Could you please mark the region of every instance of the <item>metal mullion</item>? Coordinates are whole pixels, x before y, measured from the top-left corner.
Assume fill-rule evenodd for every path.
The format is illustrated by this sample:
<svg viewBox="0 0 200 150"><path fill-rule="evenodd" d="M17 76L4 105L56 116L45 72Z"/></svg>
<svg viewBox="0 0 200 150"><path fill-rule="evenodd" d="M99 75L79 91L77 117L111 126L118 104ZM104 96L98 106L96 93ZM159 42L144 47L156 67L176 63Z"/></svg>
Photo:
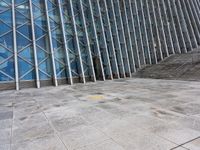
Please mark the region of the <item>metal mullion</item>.
<svg viewBox="0 0 200 150"><path fill-rule="evenodd" d="M16 24L15 17L16 19L15 14L15 0L12 0L12 15L13 29L13 39L14 53L14 62L15 72L15 76L16 90L19 90L19 77L18 62L17 48L16 29Z"/></svg>
<svg viewBox="0 0 200 150"><path fill-rule="evenodd" d="M183 28L182 30L180 19L178 15L178 12L176 7L175 2L174 0L168 0L170 1L171 9L172 7L172 12L174 20L175 24L174 22L176 28L178 39L180 44L179 44L181 52L184 53L186 53L187 52L186 43L183 33Z"/></svg>
<svg viewBox="0 0 200 150"><path fill-rule="evenodd" d="M186 23L188 31L189 36L191 40L192 46L193 48L197 48L197 44L198 46L197 41L194 31L194 30L192 26L191 19L189 16L187 7L186 6L185 1L184 0L180 2L181 7L183 11L183 13Z"/></svg>
<svg viewBox="0 0 200 150"><path fill-rule="evenodd" d="M95 41L97 42L95 42L97 47L98 55L100 56L98 56L100 60L101 71L102 73L103 79L105 82L105 77L103 65L101 55L99 43L97 35L97 31L96 31L94 18L93 9L91 2L91 0L88 0L89 4L90 14L91 12L92 24L93 28L95 37Z"/></svg>
<svg viewBox="0 0 200 150"><path fill-rule="evenodd" d="M112 53L112 54L114 58L114 64L116 69L117 77L118 78L120 78L119 68L118 67L117 56L115 52L115 49L113 40L112 35L110 22L108 12L107 6L105 0L103 0L102 3L104 7L105 11L104 11L106 19L107 25L106 24L107 28L108 31L107 31L109 34L109 38L110 36L109 41L110 43L111 41Z"/></svg>
<svg viewBox="0 0 200 150"><path fill-rule="evenodd" d="M179 19L180 17L180 21L181 27L185 41L187 50L186 52L192 50L192 45L188 32L186 24L183 13L180 3L180 1L177 1L175 0L174 3L176 7L178 14L177 12Z"/></svg>
<svg viewBox="0 0 200 150"><path fill-rule="evenodd" d="M136 67L140 68L141 67L140 62L139 54L138 49L138 45L136 35L135 27L135 23L133 18L133 14L131 6L131 4L130 0L125 0L125 8L129 10L130 14L128 15L128 13L126 14L130 17L131 17L130 20L132 27L131 25L133 32L130 32L132 36L131 35L131 39L132 43L135 43L131 45L134 45L135 47L135 49L133 49L133 54L135 51L134 58L135 56ZM129 24L129 30L130 28L130 22ZM129 8L126 8L127 7Z"/></svg>
<svg viewBox="0 0 200 150"><path fill-rule="evenodd" d="M160 28L158 28L161 35L160 34L160 38L162 38L161 43L161 47L164 51L163 50L163 55L164 57L168 57L169 56L169 52L168 49L165 35L163 22L162 18L161 11L159 4L159 0L154 0L154 5L156 6L155 8L157 11L156 15L157 13L157 21L159 24Z"/></svg>
<svg viewBox="0 0 200 150"><path fill-rule="evenodd" d="M123 4L121 12L120 9L120 5L118 0L117 0L117 4L119 9L119 13L121 17L121 21L122 29L124 34L122 35L124 35L124 39L129 46L130 48L130 50L128 50L128 46L127 47L126 45L127 51L128 56L130 54L129 61L129 65L131 69L131 73L132 73L136 72L135 59L134 60L133 48L131 42L131 38L130 31L129 27L127 14L125 2L123 0L121 1ZM124 24L123 26L122 17L124 14L125 20ZM128 51L130 52L129 54ZM122 11L123 9L123 13Z"/></svg>
<svg viewBox="0 0 200 150"><path fill-rule="evenodd" d="M56 73L56 69L54 57L54 53L52 39L51 31L49 17L48 11L47 0L44 0L45 9L46 13L47 24L48 32L49 43L51 55L52 62L53 74L53 81L55 86L58 86L57 76Z"/></svg>
<svg viewBox="0 0 200 150"><path fill-rule="evenodd" d="M88 48L85 48L89 50L88 51L90 61L90 65L89 66L92 71L92 75L94 75L92 77L95 83L96 81L96 75L95 74L93 62L91 53L91 49L89 41L89 37L87 28L86 24L86 20L84 12L83 3L82 5L82 0L79 0L81 9L81 13L80 11L82 17L83 25L83 30L85 33L86 43L86 47Z"/></svg>
<svg viewBox="0 0 200 150"><path fill-rule="evenodd" d="M167 10L168 8L168 16L167 14L168 18L168 23L170 20L171 28L170 26L171 31L170 29L173 44L174 46L174 52L177 53L181 53L180 47L178 39L178 35L176 34L178 34L175 26L175 22L173 16L172 8L171 7L170 2L169 0L165 0L165 6Z"/></svg>
<svg viewBox="0 0 200 150"><path fill-rule="evenodd" d="M152 63L157 64L157 58L156 51L154 43L154 39L152 27L152 22L149 10L149 7L148 0L144 0L144 5L147 7L143 9L146 9L147 20L149 25L149 32L147 32L147 35L149 33L149 38L150 36L149 41L149 47L151 52L152 52L151 56L152 60Z"/></svg>
<svg viewBox="0 0 200 150"><path fill-rule="evenodd" d="M131 0L133 1L129 0L131 1L130 4L132 9L133 15L135 18L136 16L136 21L135 28L136 32L138 29L138 34L136 33L138 44L139 54L141 67L145 66L146 65L146 61L145 57L143 44L142 37L140 22L139 18L138 9L137 5L136 0Z"/></svg>
<svg viewBox="0 0 200 150"><path fill-rule="evenodd" d="M196 12L194 7L193 9L193 1L192 0L189 2L190 1L186 1L186 5L188 6L186 6L188 9L188 13L190 17L192 26L193 26L194 32L195 35L197 40L197 44L200 45L200 30L198 28L198 23L200 26L200 21L197 16L196 18Z"/></svg>
<svg viewBox="0 0 200 150"><path fill-rule="evenodd" d="M109 72L111 80L113 79L113 74L112 73L111 66L110 62L109 55L107 47L106 39L105 32L104 30L102 17L100 9L99 0L96 0L98 13L100 21L100 25L102 33L101 33L103 36L103 40L105 48L106 53L106 57L109 69Z"/></svg>
<svg viewBox="0 0 200 150"><path fill-rule="evenodd" d="M85 82L86 84L85 73L84 72L82 59L81 54L79 43L78 35L77 34L77 30L75 18L73 7L72 2L72 0L69 0L70 5L70 9L72 16L72 20L73 24L72 22L74 30L75 34L74 32L75 36L76 45L78 52L78 53L80 64L82 76L81 75L84 84Z"/></svg>
<svg viewBox="0 0 200 150"><path fill-rule="evenodd" d="M164 27L166 40L168 48L169 54L175 54L174 47L171 34L168 21L167 19L166 8L164 1L165 0L160 0L159 4L161 9L161 13L163 20L163 25Z"/></svg>

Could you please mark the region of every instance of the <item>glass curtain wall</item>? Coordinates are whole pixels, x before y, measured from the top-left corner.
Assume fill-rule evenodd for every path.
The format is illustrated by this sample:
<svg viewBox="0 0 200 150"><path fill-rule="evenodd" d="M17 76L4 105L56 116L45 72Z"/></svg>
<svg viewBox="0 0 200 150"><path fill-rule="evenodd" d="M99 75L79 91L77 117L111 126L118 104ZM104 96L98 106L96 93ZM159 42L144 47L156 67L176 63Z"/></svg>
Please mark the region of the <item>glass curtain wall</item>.
<svg viewBox="0 0 200 150"><path fill-rule="evenodd" d="M186 53L199 46L200 32L200 16L198 4L196 0L185 0L181 1L167 0L0 0L0 89L9 89L14 88L18 89L28 87L35 87L40 88L41 86L52 85L57 86L61 84L71 84L79 82L84 83L99 80L108 80L131 77L134 72L143 67L149 64L154 64L173 54Z"/></svg>

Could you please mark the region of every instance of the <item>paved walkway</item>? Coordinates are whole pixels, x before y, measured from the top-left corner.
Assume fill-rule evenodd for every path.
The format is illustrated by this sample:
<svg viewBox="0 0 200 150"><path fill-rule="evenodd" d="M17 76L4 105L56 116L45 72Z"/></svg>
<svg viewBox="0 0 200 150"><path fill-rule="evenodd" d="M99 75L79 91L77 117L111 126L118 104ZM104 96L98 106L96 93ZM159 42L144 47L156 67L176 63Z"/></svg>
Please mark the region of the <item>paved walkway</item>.
<svg viewBox="0 0 200 150"><path fill-rule="evenodd" d="M18 91L8 91L0 92L0 150L74 150L166 150L200 150L200 83L198 82L167 80L141 79L129 79L127 80L121 80L84 84L77 84L72 86L49 87L38 89L29 89Z"/></svg>

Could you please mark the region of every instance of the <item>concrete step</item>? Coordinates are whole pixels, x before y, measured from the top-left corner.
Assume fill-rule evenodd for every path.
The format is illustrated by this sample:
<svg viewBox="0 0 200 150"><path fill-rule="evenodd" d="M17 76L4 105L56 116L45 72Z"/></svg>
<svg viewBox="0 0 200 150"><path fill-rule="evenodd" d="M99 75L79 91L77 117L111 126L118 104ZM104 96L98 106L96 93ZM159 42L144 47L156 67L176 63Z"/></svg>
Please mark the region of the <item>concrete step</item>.
<svg viewBox="0 0 200 150"><path fill-rule="evenodd" d="M132 76L135 76L133 77L145 78L164 79L170 79L183 80L196 81L200 81L200 49L198 49L186 54L179 54L173 55L169 57L157 64L153 65L149 65L140 70Z"/></svg>

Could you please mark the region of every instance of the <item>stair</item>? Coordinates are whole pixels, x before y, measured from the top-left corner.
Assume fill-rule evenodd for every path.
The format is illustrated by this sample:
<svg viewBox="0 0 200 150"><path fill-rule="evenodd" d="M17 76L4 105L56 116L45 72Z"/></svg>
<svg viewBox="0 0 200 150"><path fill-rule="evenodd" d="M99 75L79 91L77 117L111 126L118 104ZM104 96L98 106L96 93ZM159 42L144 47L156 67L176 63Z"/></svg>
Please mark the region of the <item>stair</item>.
<svg viewBox="0 0 200 150"><path fill-rule="evenodd" d="M159 63L154 65L149 65L143 68L133 75L134 77L143 78L163 79L183 80L196 81L200 81L200 47L199 49L195 49L195 50L186 54L176 54L169 57L165 59Z"/></svg>

